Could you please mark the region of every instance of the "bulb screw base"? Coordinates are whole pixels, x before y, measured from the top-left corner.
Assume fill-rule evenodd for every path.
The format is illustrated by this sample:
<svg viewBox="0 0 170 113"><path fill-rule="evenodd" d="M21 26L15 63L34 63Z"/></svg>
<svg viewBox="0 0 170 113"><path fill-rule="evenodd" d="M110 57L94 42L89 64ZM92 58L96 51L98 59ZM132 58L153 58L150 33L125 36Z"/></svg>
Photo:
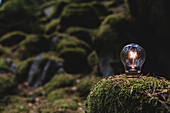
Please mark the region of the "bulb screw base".
<svg viewBox="0 0 170 113"><path fill-rule="evenodd" d="M139 78L140 74L141 73L135 72L127 72L125 73L127 78Z"/></svg>

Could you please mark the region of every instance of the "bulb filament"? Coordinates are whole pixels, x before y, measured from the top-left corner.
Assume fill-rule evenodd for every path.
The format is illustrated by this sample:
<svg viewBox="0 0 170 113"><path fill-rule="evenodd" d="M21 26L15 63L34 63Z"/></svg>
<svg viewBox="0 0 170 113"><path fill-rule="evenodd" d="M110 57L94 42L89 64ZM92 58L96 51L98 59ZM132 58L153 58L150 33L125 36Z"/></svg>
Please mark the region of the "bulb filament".
<svg viewBox="0 0 170 113"><path fill-rule="evenodd" d="M130 57L132 60L132 64L130 66L134 69L136 65L135 66L134 62L137 56L137 52L130 51L129 55L130 54L129 58Z"/></svg>

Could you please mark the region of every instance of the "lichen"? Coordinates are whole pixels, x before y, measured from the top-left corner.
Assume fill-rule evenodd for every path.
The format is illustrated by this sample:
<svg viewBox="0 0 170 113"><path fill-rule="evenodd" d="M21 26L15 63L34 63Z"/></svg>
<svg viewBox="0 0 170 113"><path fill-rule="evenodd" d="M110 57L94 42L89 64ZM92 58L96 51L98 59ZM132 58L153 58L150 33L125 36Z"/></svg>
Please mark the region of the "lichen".
<svg viewBox="0 0 170 113"><path fill-rule="evenodd" d="M108 78L105 78L98 82L91 90L91 91L86 100L85 107L85 112L88 113L136 113L140 112L145 113L152 113L150 112L157 113L167 113L169 112L170 98L169 92L170 84L166 79L146 76L140 76L139 78L133 79L129 79L124 75L120 75L118 76L112 76Z"/></svg>

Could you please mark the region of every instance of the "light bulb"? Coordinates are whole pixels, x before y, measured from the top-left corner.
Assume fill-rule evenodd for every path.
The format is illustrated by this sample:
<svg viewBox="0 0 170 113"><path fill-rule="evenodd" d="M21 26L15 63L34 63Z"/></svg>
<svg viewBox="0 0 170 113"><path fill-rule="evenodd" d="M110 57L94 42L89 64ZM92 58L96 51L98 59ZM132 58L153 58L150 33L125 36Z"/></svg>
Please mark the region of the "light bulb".
<svg viewBox="0 0 170 113"><path fill-rule="evenodd" d="M125 68L125 71L126 75L130 75L133 76L137 75L141 73L141 68L145 60L146 56L145 50L140 46L138 44L132 43L127 45L123 48L123 49L120 54L121 60Z"/></svg>

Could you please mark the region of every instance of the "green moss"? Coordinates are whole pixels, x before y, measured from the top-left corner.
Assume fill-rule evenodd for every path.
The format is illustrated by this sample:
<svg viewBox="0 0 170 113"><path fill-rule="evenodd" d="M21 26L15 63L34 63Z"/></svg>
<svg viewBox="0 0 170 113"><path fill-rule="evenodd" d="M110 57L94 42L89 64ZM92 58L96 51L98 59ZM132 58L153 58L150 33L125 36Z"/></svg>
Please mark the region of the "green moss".
<svg viewBox="0 0 170 113"><path fill-rule="evenodd" d="M74 81L74 80L73 76L72 76L68 74L62 73L64 74L58 74L53 77L46 85L45 83L44 90L46 94L47 92L47 94L53 90L57 89L55 88L60 88L73 85Z"/></svg>
<svg viewBox="0 0 170 113"><path fill-rule="evenodd" d="M97 51L92 51L88 56L87 58L89 66L90 66L92 70L92 74L97 75L98 75L100 71L99 68L98 60L98 56L96 52Z"/></svg>
<svg viewBox="0 0 170 113"><path fill-rule="evenodd" d="M56 49L57 47L57 51L59 51L59 52L64 49L67 48L80 48L85 49L87 53L90 51L91 51L91 47L89 46L90 45L85 42L76 38L76 37L71 36L67 35L63 35L59 38L63 38L57 43L56 47L57 45Z"/></svg>
<svg viewBox="0 0 170 113"><path fill-rule="evenodd" d="M74 36L81 40L82 40L90 45L92 45L92 39L93 31L89 29L78 27L71 27L67 29L66 32L67 33L72 36Z"/></svg>
<svg viewBox="0 0 170 113"><path fill-rule="evenodd" d="M89 66L87 60L87 54L85 50L81 48L65 48L67 49L63 49L60 53L60 57L64 59L64 69L67 71L65 72L74 73L85 73L89 72Z"/></svg>
<svg viewBox="0 0 170 113"><path fill-rule="evenodd" d="M29 71L33 62L34 62L34 58L29 58L17 64L18 71L17 72L17 76L16 77L18 82L21 83L27 80Z"/></svg>
<svg viewBox="0 0 170 113"><path fill-rule="evenodd" d="M8 1L1 7L0 8L1 15L0 18L1 23L0 26L0 36L1 36L9 32L18 30L21 31L29 33L34 33L41 30L40 29L40 28L37 21L37 17L36 17L35 13L37 10L37 2L32 0L33 1L21 0L23 1L17 0L11 0L13 1Z"/></svg>
<svg viewBox="0 0 170 113"><path fill-rule="evenodd" d="M22 41L19 45L19 49L16 51L18 56L18 58L22 59L26 59L26 58L34 56L42 52L45 52L49 50L50 48L49 42L48 41L46 37L39 35L28 35L26 39Z"/></svg>
<svg viewBox="0 0 170 113"><path fill-rule="evenodd" d="M16 84L15 80L14 75L10 74L1 74L0 77L0 87L1 85L0 92L0 100L3 99L4 96L14 93L14 92L16 89Z"/></svg>
<svg viewBox="0 0 170 113"><path fill-rule="evenodd" d="M15 31L8 33L0 38L0 43L4 46L10 46L8 47L16 45L26 38L26 34L20 31Z"/></svg>
<svg viewBox="0 0 170 113"><path fill-rule="evenodd" d="M119 13L117 14L113 14L106 17L97 31L96 30L96 35L93 39L94 43L94 47L98 55L112 54L114 57L113 60L117 60L118 61L117 64L121 66L122 65L120 60L118 60L120 57L120 52L122 48L122 45L131 41L133 41L132 40L129 34L129 31L131 31L131 26L129 26L130 22L127 18L125 14L123 13ZM115 69L115 73L119 73L119 70L121 69L116 69L117 68L120 66L115 66L115 67L114 71ZM113 54L114 52L114 55Z"/></svg>
<svg viewBox="0 0 170 113"><path fill-rule="evenodd" d="M43 73L44 69L44 68L46 65L49 60L52 63L49 66L48 70L46 70L48 74L48 78L45 78L42 84L43 84L49 81L54 74L58 71L57 68L56 63L62 63L63 61L63 59L59 58L58 57L56 53L52 52L48 52L48 53L41 54L41 58L39 59L39 63L37 65L39 70L40 71L35 74L31 76L33 77L31 82L30 85L34 85L35 83L39 81ZM20 84L21 83L28 80L28 75L31 67L36 58L35 57L29 58L23 61L19 62L17 68L18 66L17 79Z"/></svg>
<svg viewBox="0 0 170 113"><path fill-rule="evenodd" d="M49 18L57 18L61 15L62 11L64 8L69 2L69 0L58 0L54 6L53 10L52 11L49 16Z"/></svg>
<svg viewBox="0 0 170 113"><path fill-rule="evenodd" d="M11 113L16 113L25 112L29 112L30 111L28 107L27 108L27 103L24 101L26 100L17 95L12 95L14 96L6 96L3 101L0 101L3 103L0 103L1 104L0 108L0 112L4 113L8 113L6 112Z"/></svg>
<svg viewBox="0 0 170 113"><path fill-rule="evenodd" d="M83 78L82 78L78 84L77 85L77 90L80 97L86 98L88 95L90 91L90 90L94 84L95 84L102 78L100 77L92 76L88 76Z"/></svg>
<svg viewBox="0 0 170 113"><path fill-rule="evenodd" d="M104 16L108 15L108 13L109 13L107 8L106 7L103 3L99 3L98 1L94 2L90 3L90 5L94 8L98 15L98 16L102 17L106 17Z"/></svg>
<svg viewBox="0 0 170 113"><path fill-rule="evenodd" d="M9 52L8 48L4 47L1 45L0 46L0 54L1 58L3 56L10 56L10 52Z"/></svg>
<svg viewBox="0 0 170 113"><path fill-rule="evenodd" d="M45 10L43 9L47 8L56 4L56 1L51 0L46 2L40 6L40 10Z"/></svg>
<svg viewBox="0 0 170 113"><path fill-rule="evenodd" d="M6 62L8 61L4 59L0 59L0 69L2 72L2 73L6 72L5 73L11 72L10 65L11 67L11 62Z"/></svg>
<svg viewBox="0 0 170 113"><path fill-rule="evenodd" d="M52 20L48 23L45 25L45 33L48 34L58 31L57 30L59 26L60 28L59 23L60 19L54 19Z"/></svg>
<svg viewBox="0 0 170 113"><path fill-rule="evenodd" d="M48 101L53 101L64 98L64 96L67 94L62 90L54 90L50 92L47 97Z"/></svg>
<svg viewBox="0 0 170 113"><path fill-rule="evenodd" d="M88 56L88 62L89 64L92 68L96 66L97 64L98 66L98 56L96 52L97 51L92 51Z"/></svg>
<svg viewBox="0 0 170 113"><path fill-rule="evenodd" d="M50 112L63 113L70 113L75 112L73 111L77 109L77 104L75 100L71 98L70 99L66 98L67 99L61 99L57 100L56 99L54 103L49 102L44 104L40 105L39 109L36 111L39 112L45 113L49 112L52 113Z"/></svg>
<svg viewBox="0 0 170 113"><path fill-rule="evenodd" d="M96 1L100 2L103 1L110 1L108 0L72 0L73 2L78 3L83 3Z"/></svg>
<svg viewBox="0 0 170 113"><path fill-rule="evenodd" d="M112 50L118 47L120 43L119 41L120 41L118 37L119 35L116 28L119 22L120 21L125 18L123 15L124 14L118 15L117 15L113 14L115 15L110 15L107 17L105 19L102 23L98 31L97 30L97 35L94 41L96 49L98 50L96 51L104 50L109 51L107 50ZM114 46L113 44L114 42ZM102 45L104 46L101 46Z"/></svg>
<svg viewBox="0 0 170 113"><path fill-rule="evenodd" d="M61 18L60 23L61 27L60 31L64 31L65 30L69 27L78 27L93 28L97 28L99 26L100 22L99 18L96 12L91 6L82 4L70 4L66 6L63 11L61 15Z"/></svg>
<svg viewBox="0 0 170 113"><path fill-rule="evenodd" d="M155 112L168 113L169 109L169 91L170 83L166 79L162 78L159 79L154 77L142 76L136 79L127 79L125 75L118 75L114 77L113 76L108 78L103 79L99 82L92 88L90 93L86 100L85 109L86 113L100 113L98 112L107 113L113 113L111 112L120 113L138 113L136 112L148 113Z"/></svg>

